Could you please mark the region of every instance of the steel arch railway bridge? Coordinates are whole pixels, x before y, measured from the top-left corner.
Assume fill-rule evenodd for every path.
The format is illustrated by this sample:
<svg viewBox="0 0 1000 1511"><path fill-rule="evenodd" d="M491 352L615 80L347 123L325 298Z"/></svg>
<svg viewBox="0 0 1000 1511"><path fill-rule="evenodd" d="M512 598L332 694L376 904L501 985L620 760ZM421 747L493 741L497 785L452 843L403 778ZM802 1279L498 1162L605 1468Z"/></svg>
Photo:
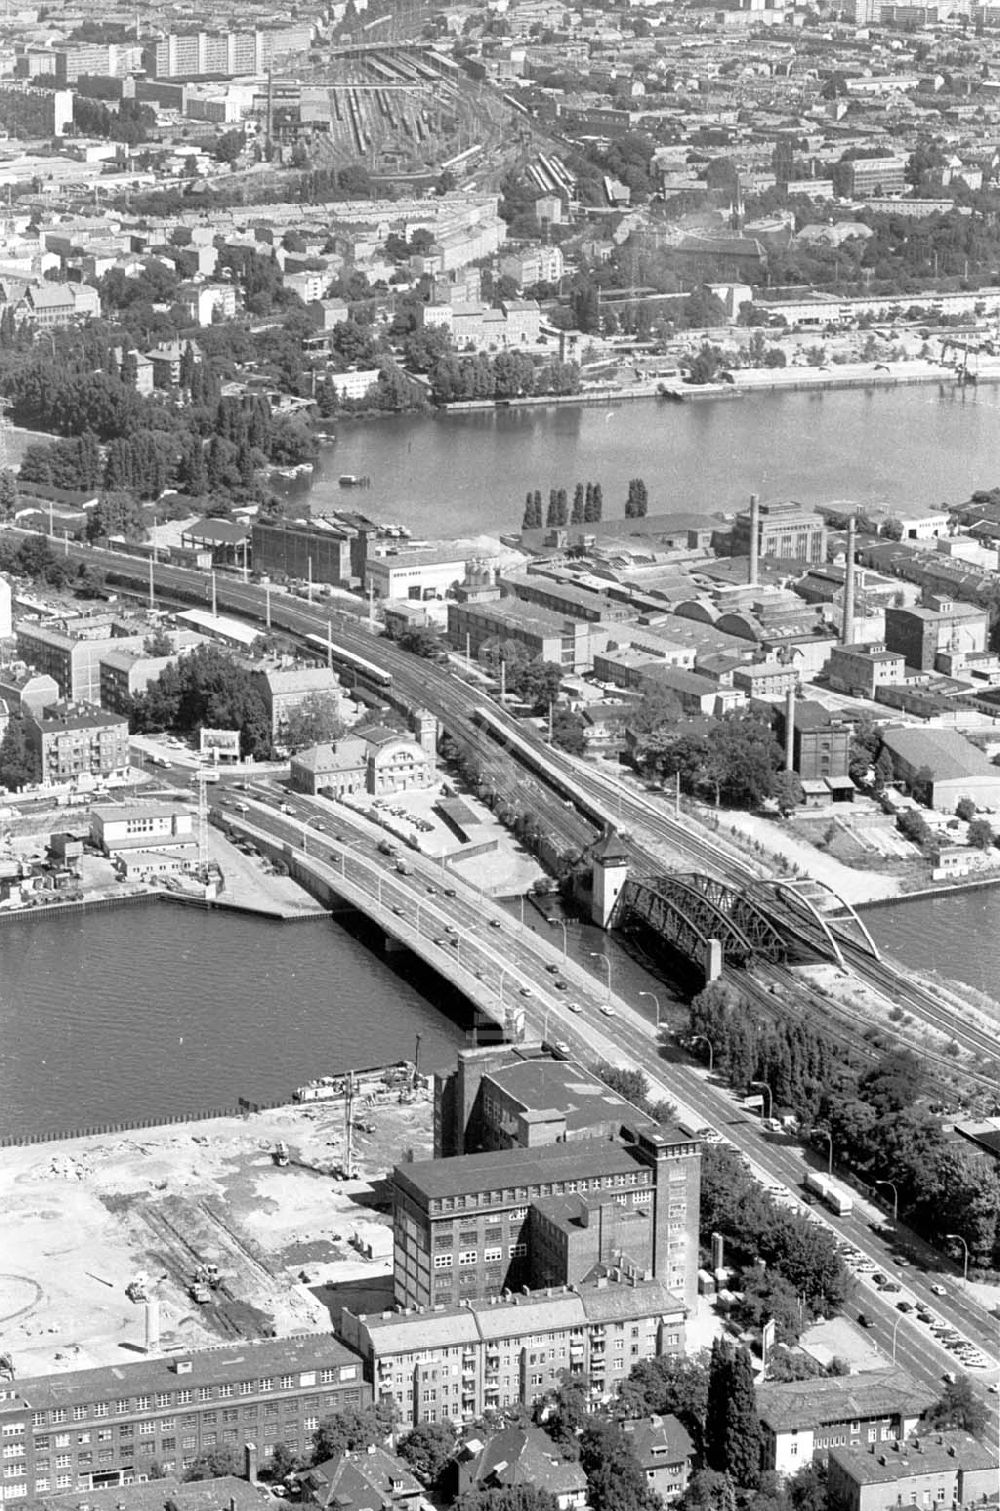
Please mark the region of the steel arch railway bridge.
<svg viewBox="0 0 1000 1511"><path fill-rule="evenodd" d="M754 957L781 964L788 957L787 941L761 908L746 893L707 875L674 873L641 880L626 880L612 918L612 925L626 929L640 922L681 954L705 967L707 974L715 974L710 965L714 948L719 952L718 967L746 967Z"/></svg>
<svg viewBox="0 0 1000 1511"><path fill-rule="evenodd" d="M836 899L862 934L856 941L840 931L845 920L824 917L805 892L805 884L785 883L758 884L755 888L732 885L705 874L672 873L625 880L611 918L611 926L627 931L640 926L703 970L709 980L728 968L746 969L754 959L778 966L793 956L829 957L844 966L842 943L857 943L877 960L879 954L866 928L850 906Z"/></svg>

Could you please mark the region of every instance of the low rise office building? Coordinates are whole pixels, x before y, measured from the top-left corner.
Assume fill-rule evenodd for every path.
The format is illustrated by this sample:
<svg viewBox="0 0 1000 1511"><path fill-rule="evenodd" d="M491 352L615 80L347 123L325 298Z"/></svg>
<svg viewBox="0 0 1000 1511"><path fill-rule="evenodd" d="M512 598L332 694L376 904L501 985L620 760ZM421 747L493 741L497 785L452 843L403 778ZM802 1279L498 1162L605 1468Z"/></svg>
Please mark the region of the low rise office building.
<svg viewBox="0 0 1000 1511"><path fill-rule="evenodd" d="M831 1447L859 1448L887 1444L910 1435L916 1428L922 1413L935 1403L936 1394L896 1367L837 1377L822 1377L780 1384L768 1384L757 1387L757 1411L761 1426L762 1468L792 1475L814 1459L826 1462Z"/></svg>

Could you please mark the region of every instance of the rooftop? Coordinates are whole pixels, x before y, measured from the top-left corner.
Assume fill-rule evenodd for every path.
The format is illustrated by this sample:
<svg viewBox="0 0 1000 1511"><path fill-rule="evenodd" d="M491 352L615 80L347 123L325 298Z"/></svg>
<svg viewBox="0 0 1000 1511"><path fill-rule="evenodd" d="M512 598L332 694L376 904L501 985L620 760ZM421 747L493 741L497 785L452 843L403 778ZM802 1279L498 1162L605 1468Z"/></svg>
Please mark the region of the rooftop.
<svg viewBox="0 0 1000 1511"><path fill-rule="evenodd" d="M630 1103L572 1061L560 1061L544 1058L536 1058L516 1063L491 1073L486 1077L526 1110L555 1108L565 1116L567 1129L573 1132L614 1122L651 1127L653 1122Z"/></svg>
<svg viewBox="0 0 1000 1511"><path fill-rule="evenodd" d="M901 1369L891 1368L847 1376L813 1378L781 1384L764 1385L757 1389L757 1410L761 1422L775 1432L822 1427L829 1423L898 1415L917 1416L934 1402L937 1393L915 1381Z"/></svg>
<svg viewBox="0 0 1000 1511"><path fill-rule="evenodd" d="M202 1386L252 1376L271 1377L289 1372L360 1365L359 1356L329 1334L322 1333L286 1339L253 1341L198 1350L169 1358L138 1361L17 1380L12 1389L12 1398L0 1402L0 1417L8 1413L80 1404ZM190 1370L178 1371L179 1362L190 1363Z"/></svg>
<svg viewBox="0 0 1000 1511"><path fill-rule="evenodd" d="M940 728L918 728L890 727L882 731L883 741L893 754L915 769L925 766L929 768L935 781L956 780L998 776L998 769L958 731Z"/></svg>
<svg viewBox="0 0 1000 1511"><path fill-rule="evenodd" d="M838 1446L830 1448L830 1459L847 1472L854 1481L861 1484L892 1484L901 1479L910 1479L913 1475L996 1468L997 1456L990 1447L963 1431L945 1431L916 1435L898 1444L878 1444L871 1448Z"/></svg>
<svg viewBox="0 0 1000 1511"><path fill-rule="evenodd" d="M457 1196L504 1188L526 1188L532 1185L597 1176L637 1173L637 1162L632 1151L621 1143L605 1138L576 1140L532 1150L518 1148L465 1155L459 1159L441 1159L415 1162L395 1168L394 1181L418 1200Z"/></svg>

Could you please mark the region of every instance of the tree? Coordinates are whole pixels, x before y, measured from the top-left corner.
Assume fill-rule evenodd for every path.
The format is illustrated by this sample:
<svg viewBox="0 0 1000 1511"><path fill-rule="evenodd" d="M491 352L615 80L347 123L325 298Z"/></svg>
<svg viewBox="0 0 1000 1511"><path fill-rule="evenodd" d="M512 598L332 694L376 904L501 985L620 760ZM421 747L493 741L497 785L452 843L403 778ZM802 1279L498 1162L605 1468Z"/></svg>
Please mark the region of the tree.
<svg viewBox="0 0 1000 1511"><path fill-rule="evenodd" d="M333 743L344 736L347 727L341 716L337 698L331 694L315 692L306 696L298 707L290 711L280 730L280 742L293 753L320 744Z"/></svg>
<svg viewBox="0 0 1000 1511"><path fill-rule="evenodd" d="M396 1414L394 1403L383 1399L372 1406L361 1409L349 1409L323 1418L313 1433L312 1464L320 1464L344 1451L359 1451L371 1446L381 1446L392 1429Z"/></svg>
<svg viewBox="0 0 1000 1511"><path fill-rule="evenodd" d="M964 822L970 822L974 817L977 811L975 802L971 798L966 796L959 799L955 807L955 816Z"/></svg>
<svg viewBox="0 0 1000 1511"><path fill-rule="evenodd" d="M584 512L585 498L584 485L578 482L575 487L570 522L572 524L580 524L584 522L585 516Z"/></svg>
<svg viewBox="0 0 1000 1511"><path fill-rule="evenodd" d="M11 716L0 746L0 783L9 790L17 791L40 780L41 772L37 755L27 741L23 717Z"/></svg>
<svg viewBox="0 0 1000 1511"><path fill-rule="evenodd" d="M982 851L988 850L994 843L994 831L988 820L984 818L975 818L968 824L967 837L969 845Z"/></svg>
<svg viewBox="0 0 1000 1511"><path fill-rule="evenodd" d="M692 1358L667 1354L638 1362L620 1389L620 1402L629 1415L642 1416L652 1414L676 1416L689 1431L700 1453L706 1420L709 1375L706 1354L700 1354Z"/></svg>
<svg viewBox="0 0 1000 1511"><path fill-rule="evenodd" d="M733 1345L729 1340L716 1339L712 1347L709 1370L706 1441L706 1459L709 1466L719 1472L728 1473L739 1487L753 1488L758 1484L760 1457L760 1430L756 1410L752 1368L749 1354L745 1348Z"/></svg>
<svg viewBox="0 0 1000 1511"><path fill-rule="evenodd" d="M552 722L552 744L573 755L583 755L587 747L584 722L579 713L565 708L554 710Z"/></svg>
<svg viewBox="0 0 1000 1511"><path fill-rule="evenodd" d="M932 806L933 790L934 779L932 770L926 765L922 765L915 772L910 783L910 791L915 800L922 805L928 807Z"/></svg>
<svg viewBox="0 0 1000 1511"><path fill-rule="evenodd" d="M219 1478L228 1475L241 1475L241 1468L234 1452L228 1445L222 1445L217 1447L205 1450L196 1457L192 1463L183 1473L183 1479L188 1482Z"/></svg>
<svg viewBox="0 0 1000 1511"><path fill-rule="evenodd" d="M418 1478L429 1488L436 1487L445 1469L454 1456L457 1439L455 1428L450 1421L436 1422L422 1422L401 1438L397 1446L397 1451Z"/></svg>
<svg viewBox="0 0 1000 1511"><path fill-rule="evenodd" d="M267 1475L274 1481L281 1481L302 1468L304 1461L286 1444L280 1441L274 1444L266 1466Z"/></svg>
<svg viewBox="0 0 1000 1511"><path fill-rule="evenodd" d="M19 499L16 473L10 468L0 469L0 521L6 521L12 518L18 507Z"/></svg>
<svg viewBox="0 0 1000 1511"><path fill-rule="evenodd" d="M914 809L908 809L898 814L896 822L897 828L903 837L920 846L927 844L932 838L932 832L921 813Z"/></svg>
<svg viewBox="0 0 1000 1511"><path fill-rule="evenodd" d="M648 509L648 492L644 481L640 478L634 478L629 481L625 510L625 518L640 518L646 516Z"/></svg>
<svg viewBox="0 0 1000 1511"><path fill-rule="evenodd" d="M683 1496L678 1504L682 1511L736 1511L737 1504L734 1485L730 1475L703 1467L693 1475Z"/></svg>
<svg viewBox="0 0 1000 1511"><path fill-rule="evenodd" d="M977 1396L968 1377L963 1375L947 1383L940 1399L926 1414L926 1420L931 1428L953 1428L965 1431L974 1436L982 1436L987 1423L988 1415L984 1402Z"/></svg>
<svg viewBox="0 0 1000 1511"><path fill-rule="evenodd" d="M455 1501L455 1511L558 1511L558 1502L553 1494L530 1484L522 1485L518 1484L495 1489L466 1491Z"/></svg>
<svg viewBox="0 0 1000 1511"><path fill-rule="evenodd" d="M547 712L549 704L557 699L562 679L562 668L555 663L538 660L526 660L520 661L506 661L507 667L506 681L508 690L527 703L537 712Z"/></svg>
<svg viewBox="0 0 1000 1511"><path fill-rule="evenodd" d="M400 648L413 654L433 661L444 662L447 658L447 648L443 637L439 629L432 625L408 627L398 638Z"/></svg>
<svg viewBox="0 0 1000 1511"><path fill-rule="evenodd" d="M804 792L800 779L794 771L781 770L774 776L772 795L783 816L787 816L804 801Z"/></svg>
<svg viewBox="0 0 1000 1511"><path fill-rule="evenodd" d="M617 1424L590 1418L580 1437L580 1464L587 1476L589 1505L593 1511L659 1511L663 1503L651 1489L626 1435Z"/></svg>
<svg viewBox="0 0 1000 1511"><path fill-rule="evenodd" d="M574 1457L578 1451L578 1435L589 1419L590 1380L582 1375L574 1375L563 1369L559 1375L560 1383L553 1396L547 1402L539 1402L536 1406L536 1413L540 1421L544 1415L545 1430L566 1456Z"/></svg>

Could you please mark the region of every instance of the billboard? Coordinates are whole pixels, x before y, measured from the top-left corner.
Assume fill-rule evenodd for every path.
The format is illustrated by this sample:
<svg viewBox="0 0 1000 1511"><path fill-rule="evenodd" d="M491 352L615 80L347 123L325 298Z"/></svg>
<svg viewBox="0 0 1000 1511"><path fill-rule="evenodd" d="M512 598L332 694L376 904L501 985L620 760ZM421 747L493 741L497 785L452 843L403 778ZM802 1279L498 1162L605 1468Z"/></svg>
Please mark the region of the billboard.
<svg viewBox="0 0 1000 1511"><path fill-rule="evenodd" d="M200 753L214 762L226 761L235 762L240 760L240 730L213 729L202 727L200 731Z"/></svg>

